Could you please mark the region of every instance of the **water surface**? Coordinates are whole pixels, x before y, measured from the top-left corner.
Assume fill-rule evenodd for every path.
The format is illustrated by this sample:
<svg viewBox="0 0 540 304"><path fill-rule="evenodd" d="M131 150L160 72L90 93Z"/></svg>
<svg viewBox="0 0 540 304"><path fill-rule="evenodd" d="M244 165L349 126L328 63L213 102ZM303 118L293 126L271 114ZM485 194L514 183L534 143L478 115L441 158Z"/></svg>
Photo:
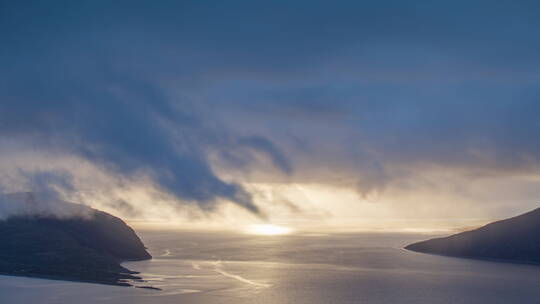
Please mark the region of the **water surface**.
<svg viewBox="0 0 540 304"><path fill-rule="evenodd" d="M105 303L226 303L259 303L263 304L288 303L407 303L449 304L454 303L536 303L540 296L540 266L535 266L462 259L414 253L402 249L403 245L433 236L401 233L309 233L273 236L263 236L228 233L181 231L139 231L154 258L150 261L124 263L128 268L139 271L148 282L141 284L159 287L162 291L14 277L0 276L0 303L78 303L82 304Z"/></svg>

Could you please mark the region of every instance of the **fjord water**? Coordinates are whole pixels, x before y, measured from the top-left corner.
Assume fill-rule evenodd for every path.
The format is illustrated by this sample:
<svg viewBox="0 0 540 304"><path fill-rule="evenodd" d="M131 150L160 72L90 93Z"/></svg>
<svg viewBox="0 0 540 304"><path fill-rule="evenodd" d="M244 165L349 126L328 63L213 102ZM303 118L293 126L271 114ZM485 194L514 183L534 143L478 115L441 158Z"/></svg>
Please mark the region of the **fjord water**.
<svg viewBox="0 0 540 304"><path fill-rule="evenodd" d="M401 249L406 244L434 236L406 233L304 233L268 236L220 232L168 231L147 230L139 233L155 259L148 261L124 263L128 268L140 271L147 282L137 284L158 287L163 291L145 289L117 287L93 284L0 276L0 303L81 303L117 303L121 304L134 303L259 303L263 304L290 303L371 303L428 303L432 304L463 303L533 303L540 297L540 266L514 264L452 258L411 252Z"/></svg>

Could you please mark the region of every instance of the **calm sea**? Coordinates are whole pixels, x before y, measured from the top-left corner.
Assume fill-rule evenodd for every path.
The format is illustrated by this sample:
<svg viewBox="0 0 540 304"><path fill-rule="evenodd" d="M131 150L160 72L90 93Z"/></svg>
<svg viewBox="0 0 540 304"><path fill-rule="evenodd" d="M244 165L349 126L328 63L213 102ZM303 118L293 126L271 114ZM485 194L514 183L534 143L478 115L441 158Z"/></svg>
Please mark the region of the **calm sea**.
<svg viewBox="0 0 540 304"><path fill-rule="evenodd" d="M0 276L0 303L79 304L112 303L130 304L145 303L215 303L226 304L253 303L268 304L291 303L323 304L334 303L412 303L444 304L467 303L540 303L540 266L523 265L460 259L414 253L401 249L406 244L433 236L427 235L396 233L337 233L333 234L309 233L274 236L261 236L229 233L176 231L139 231L154 258L150 261L124 263L128 268L139 271L148 282L141 284L159 287L162 291L14 277Z"/></svg>

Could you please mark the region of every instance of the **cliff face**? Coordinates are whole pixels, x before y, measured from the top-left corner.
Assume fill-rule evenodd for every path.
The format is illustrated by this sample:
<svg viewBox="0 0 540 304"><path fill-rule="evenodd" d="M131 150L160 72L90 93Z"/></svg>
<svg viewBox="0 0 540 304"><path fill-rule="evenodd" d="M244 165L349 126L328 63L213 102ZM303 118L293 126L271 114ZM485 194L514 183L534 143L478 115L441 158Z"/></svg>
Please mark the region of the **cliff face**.
<svg viewBox="0 0 540 304"><path fill-rule="evenodd" d="M86 207L84 216L57 217L52 215L32 214L24 214L12 215L0 221L0 273L5 274L42 277L120 285L129 285L122 279L136 279L132 272L121 266L120 262L128 260L142 260L151 258L140 239L131 228L118 218L103 212Z"/></svg>
<svg viewBox="0 0 540 304"><path fill-rule="evenodd" d="M478 229L457 234L447 237L433 239L412 244L405 247L406 249L419 252L437 254L450 256L500 260L533 263L540 263L540 208L519 216L491 223Z"/></svg>

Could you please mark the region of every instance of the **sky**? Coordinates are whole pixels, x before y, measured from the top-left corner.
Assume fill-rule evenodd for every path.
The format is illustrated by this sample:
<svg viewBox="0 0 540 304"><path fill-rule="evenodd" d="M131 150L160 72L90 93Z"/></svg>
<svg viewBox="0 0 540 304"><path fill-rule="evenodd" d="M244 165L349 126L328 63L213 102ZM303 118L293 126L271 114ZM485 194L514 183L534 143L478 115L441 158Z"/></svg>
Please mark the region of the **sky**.
<svg viewBox="0 0 540 304"><path fill-rule="evenodd" d="M0 6L0 189L4 192L30 191L51 194L113 212L126 218L201 220L265 220L357 222L396 219L500 218L540 207L540 85L540 4L536 1L313 1L2 1Z"/></svg>

